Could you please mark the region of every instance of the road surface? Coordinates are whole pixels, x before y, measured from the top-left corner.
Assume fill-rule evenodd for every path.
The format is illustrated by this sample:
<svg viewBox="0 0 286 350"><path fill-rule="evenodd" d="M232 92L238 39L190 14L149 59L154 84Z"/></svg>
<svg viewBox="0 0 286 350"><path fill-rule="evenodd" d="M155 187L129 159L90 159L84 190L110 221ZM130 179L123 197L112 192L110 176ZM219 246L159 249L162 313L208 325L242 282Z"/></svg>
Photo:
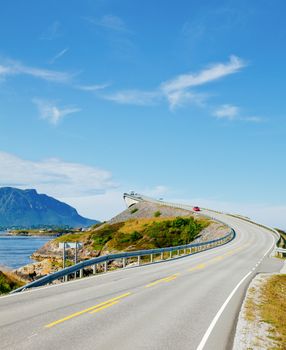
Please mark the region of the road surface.
<svg viewBox="0 0 286 350"><path fill-rule="evenodd" d="M280 261L268 256L274 244L274 238L270 231L234 217L211 213L235 229L237 237L226 245L190 256L145 266L124 269L60 285L40 288L14 295L0 298L0 348L12 350L17 349L41 350L76 349L82 350L91 349L143 349L154 350L179 349L218 350L231 349L236 320L245 291L250 281L256 273L278 271L282 265Z"/></svg>

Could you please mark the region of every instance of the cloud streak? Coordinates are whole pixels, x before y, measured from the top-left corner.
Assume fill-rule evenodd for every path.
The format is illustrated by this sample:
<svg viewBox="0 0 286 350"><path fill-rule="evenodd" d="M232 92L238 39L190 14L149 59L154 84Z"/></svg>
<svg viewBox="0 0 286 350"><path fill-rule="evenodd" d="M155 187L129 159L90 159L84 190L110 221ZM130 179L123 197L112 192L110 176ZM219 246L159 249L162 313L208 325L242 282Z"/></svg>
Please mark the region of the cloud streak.
<svg viewBox="0 0 286 350"><path fill-rule="evenodd" d="M204 85L216 81L225 77L236 73L246 66L246 63L239 57L231 55L228 62L222 63L217 63L209 66L197 73L191 73L179 75L171 79L161 83L158 87L150 91L130 90L122 90L109 95L105 95L104 98L122 104L147 105L153 104L160 99L167 100L170 108L173 109L188 103L193 103L203 105L207 95L193 91L198 86Z"/></svg>
<svg viewBox="0 0 286 350"><path fill-rule="evenodd" d="M165 82L161 85L163 91L168 92L183 90L188 88L205 84L222 78L228 75L233 74L241 70L245 66L245 62L237 56L231 55L228 63L220 63L214 64L198 73L192 73L180 75L169 81Z"/></svg>
<svg viewBox="0 0 286 350"><path fill-rule="evenodd" d="M0 186L9 186L23 188L35 188L41 192L49 194L56 197L79 197L89 195L96 195L101 194L110 189L113 189L117 187L112 178L112 174L108 171L83 164L67 162L57 158L53 158L36 161L32 161L20 158L12 154L0 151Z"/></svg>
<svg viewBox="0 0 286 350"><path fill-rule="evenodd" d="M39 68L25 65L18 61L10 60L5 60L0 63L0 78L6 78L9 76L25 75L40 79L46 81L54 82L59 83L66 83L71 81L72 75L68 73L58 71Z"/></svg>
<svg viewBox="0 0 286 350"><path fill-rule="evenodd" d="M137 105L142 106L147 105L151 105L156 103L160 97L160 93L157 91L151 91L131 90L121 90L123 91L119 91L112 94L108 94L103 96L104 99L112 101L121 104Z"/></svg>
<svg viewBox="0 0 286 350"><path fill-rule="evenodd" d="M102 83L104 84L87 85L80 85L76 86L76 88L83 91L94 92L98 91L103 90L111 85L110 83Z"/></svg>
<svg viewBox="0 0 286 350"><path fill-rule="evenodd" d="M69 48L66 48L64 49L59 52L51 59L49 63L52 64L53 64L59 59L65 55L69 50Z"/></svg>
<svg viewBox="0 0 286 350"><path fill-rule="evenodd" d="M76 107L58 107L53 101L49 101L40 99L33 99L34 104L37 106L40 116L40 118L46 120L52 124L54 125L58 125L61 120L65 117L71 114L73 114L81 111L82 110Z"/></svg>
<svg viewBox="0 0 286 350"><path fill-rule="evenodd" d="M218 119L232 121L243 121L257 123L263 122L264 120L263 118L255 116L246 116L242 115L241 110L238 106L233 105L229 104L225 104L220 106L214 110L213 115L214 116Z"/></svg>

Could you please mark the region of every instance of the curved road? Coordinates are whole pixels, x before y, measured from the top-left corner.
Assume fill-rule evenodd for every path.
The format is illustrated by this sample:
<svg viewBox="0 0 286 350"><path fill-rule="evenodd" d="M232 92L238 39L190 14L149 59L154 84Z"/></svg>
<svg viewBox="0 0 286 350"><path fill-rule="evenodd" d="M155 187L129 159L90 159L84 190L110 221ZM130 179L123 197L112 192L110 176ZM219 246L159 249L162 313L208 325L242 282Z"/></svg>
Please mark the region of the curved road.
<svg viewBox="0 0 286 350"><path fill-rule="evenodd" d="M233 241L223 246L191 256L155 264L121 270L55 286L45 287L5 297L0 298L0 349L22 349L36 350L88 349L155 349L199 349L221 350L231 349L236 320L245 291L249 283L256 273L278 271L283 263L268 256L274 244L274 238L270 231L242 220L225 215L212 213L204 212L227 223L235 229L237 235Z"/></svg>

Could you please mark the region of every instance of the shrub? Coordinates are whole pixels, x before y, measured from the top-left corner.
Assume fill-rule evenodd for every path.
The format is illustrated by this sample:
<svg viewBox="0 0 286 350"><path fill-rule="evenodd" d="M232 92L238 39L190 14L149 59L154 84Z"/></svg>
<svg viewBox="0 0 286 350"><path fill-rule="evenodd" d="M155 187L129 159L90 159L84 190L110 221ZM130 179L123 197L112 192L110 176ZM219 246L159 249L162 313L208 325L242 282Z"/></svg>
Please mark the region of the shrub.
<svg viewBox="0 0 286 350"><path fill-rule="evenodd" d="M161 216L161 212L160 211L156 211L155 213L154 211L154 217L158 217Z"/></svg>
<svg viewBox="0 0 286 350"><path fill-rule="evenodd" d="M117 241L120 243L133 243L139 240L143 237L142 234L136 231L135 231L130 234L120 233L117 238Z"/></svg>
<svg viewBox="0 0 286 350"><path fill-rule="evenodd" d="M106 243L112 239L117 231L122 227L123 223L116 223L118 224L108 225L104 226L103 228L97 231L92 235L93 243L93 248L96 250L101 250Z"/></svg>
<svg viewBox="0 0 286 350"><path fill-rule="evenodd" d="M134 208L129 212L132 214L133 214L138 211L138 208Z"/></svg>
<svg viewBox="0 0 286 350"><path fill-rule="evenodd" d="M18 280L16 276L15 276L10 273L4 273L0 271L0 295L2 294L6 294L19 287L24 284L20 281L21 280Z"/></svg>

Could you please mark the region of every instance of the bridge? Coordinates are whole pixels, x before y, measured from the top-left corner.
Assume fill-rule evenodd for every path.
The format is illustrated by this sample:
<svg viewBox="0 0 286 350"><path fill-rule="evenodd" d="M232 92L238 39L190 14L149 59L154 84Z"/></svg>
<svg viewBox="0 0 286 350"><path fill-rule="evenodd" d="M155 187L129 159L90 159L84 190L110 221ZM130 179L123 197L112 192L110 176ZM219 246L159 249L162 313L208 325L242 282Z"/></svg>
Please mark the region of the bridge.
<svg viewBox="0 0 286 350"><path fill-rule="evenodd" d="M0 298L0 329L1 349L131 349L207 349L216 350L231 349L236 320L246 288L253 277L260 272L277 272L282 266L282 261L272 258L271 254L279 237L275 230L240 217L203 208L201 214L222 222L229 226L233 235L224 244L214 244L193 254L191 250L179 258L137 266L64 283L32 289ZM123 195L128 206L140 201L150 201L165 205L191 210L193 206L159 201L135 193Z"/></svg>

